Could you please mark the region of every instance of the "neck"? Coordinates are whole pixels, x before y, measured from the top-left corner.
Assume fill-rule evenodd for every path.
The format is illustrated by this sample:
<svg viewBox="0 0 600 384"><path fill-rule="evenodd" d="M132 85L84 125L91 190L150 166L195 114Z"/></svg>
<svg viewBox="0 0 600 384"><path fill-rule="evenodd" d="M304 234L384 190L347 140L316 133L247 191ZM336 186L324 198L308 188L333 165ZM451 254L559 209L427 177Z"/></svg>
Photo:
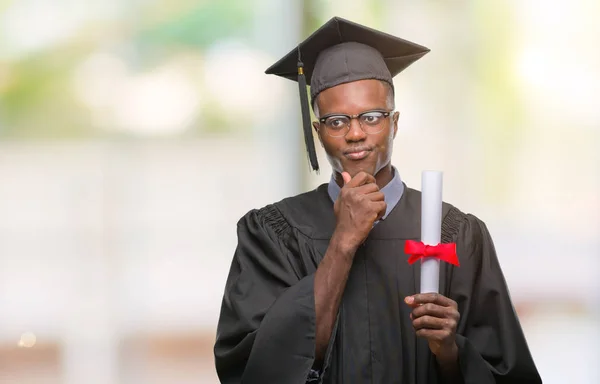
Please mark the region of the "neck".
<svg viewBox="0 0 600 384"><path fill-rule="evenodd" d="M373 176L375 177L377 186L381 189L387 185L393 178L393 172L391 163L389 163L380 170ZM335 171L335 180L337 184L341 187L343 187L344 183L341 173Z"/></svg>

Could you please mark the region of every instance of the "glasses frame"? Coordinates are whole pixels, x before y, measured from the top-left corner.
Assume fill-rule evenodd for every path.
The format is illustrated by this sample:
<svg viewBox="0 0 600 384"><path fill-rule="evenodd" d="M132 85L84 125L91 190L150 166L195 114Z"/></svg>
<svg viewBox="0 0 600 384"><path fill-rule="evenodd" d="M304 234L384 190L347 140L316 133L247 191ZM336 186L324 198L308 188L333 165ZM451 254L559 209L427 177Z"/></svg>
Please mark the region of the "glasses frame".
<svg viewBox="0 0 600 384"><path fill-rule="evenodd" d="M384 120L391 116L393 116L394 110L389 111L382 109L375 109L358 113L360 114L351 115L339 113L332 113L324 116L319 119L320 124L325 125L326 120L332 117L344 117L348 119L345 129L340 130L344 132L338 135L332 135L326 127L324 129L327 135L331 137L345 137L350 130L351 121L355 119L358 120L360 128L364 133L372 135L377 134L381 132L386 128L382 123L382 128L376 132L366 132L363 128L362 123L360 118L366 114L375 112L382 113Z"/></svg>

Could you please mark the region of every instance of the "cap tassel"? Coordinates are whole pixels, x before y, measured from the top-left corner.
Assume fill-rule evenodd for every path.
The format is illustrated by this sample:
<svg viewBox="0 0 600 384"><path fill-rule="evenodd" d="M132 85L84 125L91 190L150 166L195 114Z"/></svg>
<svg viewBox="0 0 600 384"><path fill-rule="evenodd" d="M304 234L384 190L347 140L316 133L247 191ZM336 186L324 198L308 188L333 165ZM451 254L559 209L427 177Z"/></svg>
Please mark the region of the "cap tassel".
<svg viewBox="0 0 600 384"><path fill-rule="evenodd" d="M300 51L298 48L298 54L299 58L298 65L298 81L300 97L302 118L303 128L306 146L310 163L312 169L318 173L319 168L312 130L311 123L306 79L304 73L302 60L301 62Z"/></svg>

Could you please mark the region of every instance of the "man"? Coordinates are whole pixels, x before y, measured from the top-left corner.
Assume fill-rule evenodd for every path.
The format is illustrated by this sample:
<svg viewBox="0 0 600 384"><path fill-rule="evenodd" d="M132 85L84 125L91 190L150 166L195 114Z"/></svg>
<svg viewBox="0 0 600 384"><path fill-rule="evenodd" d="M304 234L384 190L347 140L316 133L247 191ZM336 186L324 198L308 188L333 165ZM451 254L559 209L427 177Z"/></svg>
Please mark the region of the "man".
<svg viewBox="0 0 600 384"><path fill-rule="evenodd" d="M307 112L308 106L304 76L310 79L313 110L319 121L312 123L334 171L330 184L248 213L238 223L238 244L226 285L215 345L216 368L222 383L257 383L290 384L311 382L334 383L541 383L510 298L490 235L482 221L443 203L442 242L455 242L461 267L445 264L440 269L440 294L419 294L420 265L408 265L404 247L406 240L420 240L420 192L406 187L390 161L399 115L394 109L393 77L428 52L426 48L335 17L266 72L299 81L309 155L313 169L318 169Z"/></svg>

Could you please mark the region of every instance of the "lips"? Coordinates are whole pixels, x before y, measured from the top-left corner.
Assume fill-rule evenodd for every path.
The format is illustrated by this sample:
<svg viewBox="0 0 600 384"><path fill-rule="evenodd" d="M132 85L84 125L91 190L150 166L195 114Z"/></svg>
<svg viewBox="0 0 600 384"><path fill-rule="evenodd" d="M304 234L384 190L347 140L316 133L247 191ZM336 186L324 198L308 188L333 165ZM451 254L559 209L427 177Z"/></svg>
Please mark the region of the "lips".
<svg viewBox="0 0 600 384"><path fill-rule="evenodd" d="M349 159L354 160L361 160L367 157L372 151L372 149L367 147L359 147L344 151L344 155Z"/></svg>

